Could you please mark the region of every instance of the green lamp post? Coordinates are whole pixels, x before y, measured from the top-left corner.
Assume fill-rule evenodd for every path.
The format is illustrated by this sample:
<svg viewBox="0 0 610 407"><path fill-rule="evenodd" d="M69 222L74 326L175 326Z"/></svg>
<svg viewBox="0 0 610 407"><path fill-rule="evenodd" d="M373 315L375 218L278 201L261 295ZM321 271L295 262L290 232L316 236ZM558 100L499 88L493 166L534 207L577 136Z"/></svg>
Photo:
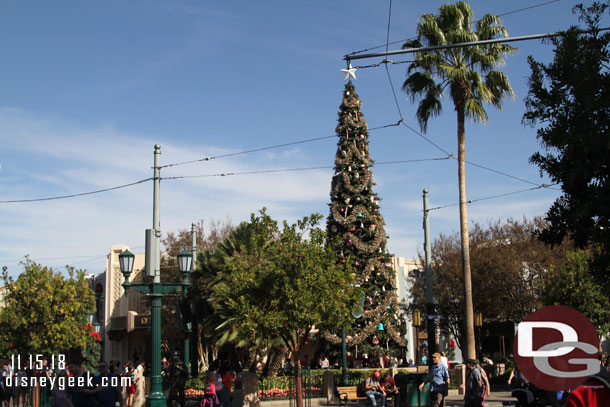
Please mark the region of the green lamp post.
<svg viewBox="0 0 610 407"><path fill-rule="evenodd" d="M192 265L192 254L184 249L178 256L178 265L183 277L183 281L179 283L162 283L156 279L151 283L130 284L129 277L133 270L134 256L130 251L126 250L119 255L119 261L122 272L125 278L123 285L126 295L130 287L142 293L148 294L151 298L152 358L152 367L150 391L147 397L146 405L150 407L166 407L166 399L162 391L161 358L161 307L163 294L171 292L181 287L185 289L189 286L189 282L188 278Z"/></svg>
<svg viewBox="0 0 610 407"><path fill-rule="evenodd" d="M347 362L346 335L345 327L342 327L342 366L341 383L345 386L349 385ZM359 302L355 308L351 312L352 316L355 320L363 316L364 310L365 293L361 291L361 298ZM354 287L358 288L361 286L355 283Z"/></svg>

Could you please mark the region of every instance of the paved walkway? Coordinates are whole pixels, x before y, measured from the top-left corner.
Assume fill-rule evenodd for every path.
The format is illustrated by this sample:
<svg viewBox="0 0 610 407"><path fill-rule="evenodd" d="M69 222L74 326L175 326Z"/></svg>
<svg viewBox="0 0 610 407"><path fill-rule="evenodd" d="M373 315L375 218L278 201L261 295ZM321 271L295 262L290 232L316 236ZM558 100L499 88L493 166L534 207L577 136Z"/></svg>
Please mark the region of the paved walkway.
<svg viewBox="0 0 610 407"><path fill-rule="evenodd" d="M489 397L486 398L484 402L485 407L513 406L515 405L516 399L512 397L510 391L492 391ZM446 407L464 406L463 395L457 395L457 391L455 391L450 393L446 400Z"/></svg>
<svg viewBox="0 0 610 407"><path fill-rule="evenodd" d="M485 407L514 406L516 400L510 396L511 392L509 391L492 391L490 397L487 398L484 403ZM464 405L463 396L457 394L457 390L452 390L446 400L446 407L455 407ZM278 400L276 401L265 401L260 403L261 407L290 407L291 405L288 400ZM313 398L311 401L311 407L320 407L329 406L324 398ZM338 402L334 404L330 404L330 406L338 406ZM295 405L293 401L292 407Z"/></svg>

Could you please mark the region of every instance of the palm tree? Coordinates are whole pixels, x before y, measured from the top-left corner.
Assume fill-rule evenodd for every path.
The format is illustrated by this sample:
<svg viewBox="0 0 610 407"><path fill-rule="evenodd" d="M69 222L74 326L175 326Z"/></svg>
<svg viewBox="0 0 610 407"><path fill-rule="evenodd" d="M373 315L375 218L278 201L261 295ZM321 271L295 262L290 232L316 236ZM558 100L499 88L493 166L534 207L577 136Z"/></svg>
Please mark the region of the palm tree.
<svg viewBox="0 0 610 407"><path fill-rule="evenodd" d="M458 161L460 228L464 282L465 338L466 358L475 358L475 347L473 307L472 296L465 180L465 117L477 122L484 122L489 119L482 104L489 103L500 109L502 100L507 95L514 96L509 80L503 72L496 71L495 68L504 64L504 56L513 52L514 48L504 44L492 44L418 51L408 69L408 76L402 87L413 101L420 100L416 115L422 131L426 132L428 119L432 116L438 116L442 110L441 100L447 87L457 115ZM473 31L473 12L468 3L463 0L453 4L446 4L440 7L438 15L428 14L421 16L417 29L418 39L404 43L403 48L418 48L424 46L437 46L485 40L507 36L507 31L501 24L499 17L488 13L476 23L476 31Z"/></svg>

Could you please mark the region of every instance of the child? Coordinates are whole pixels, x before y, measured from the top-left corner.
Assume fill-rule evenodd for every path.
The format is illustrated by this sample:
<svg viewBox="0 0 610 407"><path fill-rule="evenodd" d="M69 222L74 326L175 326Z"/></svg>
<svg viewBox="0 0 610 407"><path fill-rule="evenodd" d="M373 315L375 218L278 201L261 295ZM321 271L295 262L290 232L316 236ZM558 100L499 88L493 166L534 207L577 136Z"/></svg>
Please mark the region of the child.
<svg viewBox="0 0 610 407"><path fill-rule="evenodd" d="M216 393L216 385L215 387L216 379L216 374L210 371L206 377L206 386L204 392L204 396L201 402L200 407L216 407L220 405L219 400Z"/></svg>

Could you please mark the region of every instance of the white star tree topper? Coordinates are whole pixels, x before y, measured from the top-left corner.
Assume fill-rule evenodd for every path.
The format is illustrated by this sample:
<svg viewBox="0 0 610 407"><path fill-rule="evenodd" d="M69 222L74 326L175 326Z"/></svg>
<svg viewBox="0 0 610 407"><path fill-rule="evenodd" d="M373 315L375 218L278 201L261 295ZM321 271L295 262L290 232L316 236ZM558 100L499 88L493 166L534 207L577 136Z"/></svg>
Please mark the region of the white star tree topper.
<svg viewBox="0 0 610 407"><path fill-rule="evenodd" d="M356 70L359 68L353 68L350 61L347 69L341 69L341 71L345 73L345 77L344 80L348 80L350 77L354 77L352 78L356 79L356 74L355 76Z"/></svg>

